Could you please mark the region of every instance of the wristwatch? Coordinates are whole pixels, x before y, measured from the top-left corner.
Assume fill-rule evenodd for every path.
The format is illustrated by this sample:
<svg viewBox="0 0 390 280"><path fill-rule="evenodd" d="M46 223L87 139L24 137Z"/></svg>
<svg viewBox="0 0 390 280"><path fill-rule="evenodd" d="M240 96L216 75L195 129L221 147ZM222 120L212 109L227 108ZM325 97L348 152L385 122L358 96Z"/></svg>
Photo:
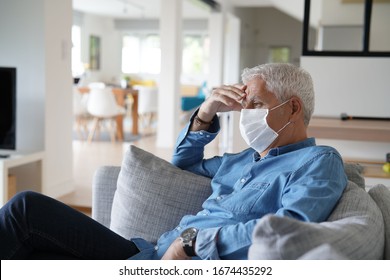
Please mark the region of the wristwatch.
<svg viewBox="0 0 390 280"><path fill-rule="evenodd" d="M198 233L198 229L194 228L195 227L191 227L186 229L181 233L180 237L182 244L184 250L187 255L187 256L192 257L196 256L194 247L194 243L196 239Z"/></svg>

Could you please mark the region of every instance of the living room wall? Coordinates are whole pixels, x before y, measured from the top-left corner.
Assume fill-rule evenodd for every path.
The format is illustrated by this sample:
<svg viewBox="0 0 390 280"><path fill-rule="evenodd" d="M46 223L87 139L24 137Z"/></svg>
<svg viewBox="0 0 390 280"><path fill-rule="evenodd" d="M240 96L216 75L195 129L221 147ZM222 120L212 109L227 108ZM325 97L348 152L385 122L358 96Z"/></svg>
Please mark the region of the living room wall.
<svg viewBox="0 0 390 280"><path fill-rule="evenodd" d="M71 22L72 0L2 0L0 8L0 65L17 67L17 153L21 154L31 151L45 151L43 182L43 192L52 196L58 196L69 192L73 189L72 180L73 175L72 160L72 124L73 120L72 107L72 86L70 58L71 46Z"/></svg>
<svg viewBox="0 0 390 280"><path fill-rule="evenodd" d="M236 15L241 19L241 69L248 67L252 67L256 65L268 62L269 47L286 46L290 47L291 58L289 62L299 65L302 45L302 23L288 15L274 8L265 8L236 8Z"/></svg>
<svg viewBox="0 0 390 280"><path fill-rule="evenodd" d="M100 39L101 46L100 69L96 70L87 70L86 83L98 81L102 81L108 83L119 83L121 76L121 48L122 44L121 40L121 32L116 29L114 23L114 18L108 17L100 16L73 11L73 23L81 27L81 62L88 64L89 62L89 40L91 35L98 36Z"/></svg>

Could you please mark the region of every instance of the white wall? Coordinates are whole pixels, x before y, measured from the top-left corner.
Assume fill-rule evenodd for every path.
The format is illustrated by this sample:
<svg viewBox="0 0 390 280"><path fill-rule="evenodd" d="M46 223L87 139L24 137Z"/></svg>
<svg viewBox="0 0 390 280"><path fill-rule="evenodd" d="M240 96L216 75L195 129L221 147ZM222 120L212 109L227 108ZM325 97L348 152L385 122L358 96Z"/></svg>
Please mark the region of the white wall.
<svg viewBox="0 0 390 280"><path fill-rule="evenodd" d="M82 43L81 58L83 63L89 63L89 39L91 35L94 35L100 37L101 48L100 69L98 70L92 70L88 72L87 82L102 81L108 83L119 83L121 76L121 59L122 43L121 32L115 29L114 18L93 15L89 14L77 14L82 17L81 24L81 45Z"/></svg>
<svg viewBox="0 0 390 280"><path fill-rule="evenodd" d="M0 4L0 65L12 66L17 67L17 149L19 154L28 151L45 151L44 176L43 175L44 192L49 195L57 196L72 190L72 122L73 118L71 101L72 83L70 63L72 0L2 0Z"/></svg>
<svg viewBox="0 0 390 280"><path fill-rule="evenodd" d="M314 83L316 95L316 106L314 114L318 116L335 117L339 117L341 113L347 113L351 115L378 117L390 117L390 87L388 82L390 70L390 58L378 57L379 58L356 57L301 57L301 66L311 73Z"/></svg>
<svg viewBox="0 0 390 280"><path fill-rule="evenodd" d="M241 8L235 10L242 23L241 26L241 55L240 70L246 67L251 67L268 62L268 56L269 48L275 46L290 46L291 50L291 62L298 65L302 48L302 23L295 19L273 8Z"/></svg>
<svg viewBox="0 0 390 280"><path fill-rule="evenodd" d="M291 0L287 1L283 0L272 0L273 5L278 9L283 12L300 21L304 20L303 19L304 11L304 0ZM311 16L311 20L315 20L317 18L315 13ZM312 3L312 6L316 4Z"/></svg>
<svg viewBox="0 0 390 280"><path fill-rule="evenodd" d="M0 65L13 67L17 67L17 126L16 130L17 142L17 148L19 151L40 150L44 149L44 134L45 80L44 73L45 69L44 24L44 0L26 1L22 1L2 0L0 6Z"/></svg>

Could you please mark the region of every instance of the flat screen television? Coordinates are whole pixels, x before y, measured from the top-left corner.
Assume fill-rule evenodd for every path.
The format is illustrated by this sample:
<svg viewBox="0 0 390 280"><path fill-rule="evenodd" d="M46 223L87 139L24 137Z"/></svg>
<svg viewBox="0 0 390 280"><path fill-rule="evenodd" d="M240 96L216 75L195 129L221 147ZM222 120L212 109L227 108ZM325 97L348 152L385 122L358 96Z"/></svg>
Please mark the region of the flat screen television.
<svg viewBox="0 0 390 280"><path fill-rule="evenodd" d="M11 151L16 149L16 77L16 68L8 67L0 67L0 154L4 154L4 151Z"/></svg>

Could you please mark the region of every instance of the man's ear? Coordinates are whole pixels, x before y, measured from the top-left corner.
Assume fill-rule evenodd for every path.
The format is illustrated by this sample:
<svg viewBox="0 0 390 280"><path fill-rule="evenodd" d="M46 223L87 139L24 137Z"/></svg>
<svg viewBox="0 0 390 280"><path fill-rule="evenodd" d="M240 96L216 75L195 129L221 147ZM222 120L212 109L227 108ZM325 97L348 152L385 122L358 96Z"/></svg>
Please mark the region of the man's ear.
<svg viewBox="0 0 390 280"><path fill-rule="evenodd" d="M290 121L294 122L303 117L303 106L302 101L299 97L295 96L293 96L290 101L290 105L292 110L291 112L291 116Z"/></svg>

